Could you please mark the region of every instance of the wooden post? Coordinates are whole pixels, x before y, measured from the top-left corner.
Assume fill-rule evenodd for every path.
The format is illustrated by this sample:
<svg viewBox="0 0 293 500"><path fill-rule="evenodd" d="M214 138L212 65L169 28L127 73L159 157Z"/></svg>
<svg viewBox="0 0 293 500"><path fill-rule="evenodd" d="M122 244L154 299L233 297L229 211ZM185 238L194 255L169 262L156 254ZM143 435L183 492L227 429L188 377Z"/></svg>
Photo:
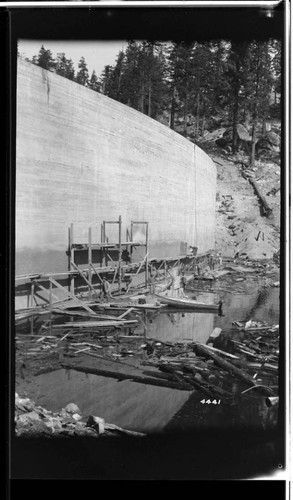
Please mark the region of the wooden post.
<svg viewBox="0 0 293 500"><path fill-rule="evenodd" d="M31 307L30 306L31 294L31 290L28 286L27 293L27 308Z"/></svg>
<svg viewBox="0 0 293 500"><path fill-rule="evenodd" d="M74 227L73 223L70 224L69 235L69 269L70 271L73 270L72 262L74 262L74 250L73 246L74 236ZM74 295L75 283L74 275L70 275L70 292Z"/></svg>
<svg viewBox="0 0 293 500"><path fill-rule="evenodd" d="M32 336L34 332L34 316L31 316L30 319L30 332Z"/></svg>
<svg viewBox="0 0 293 500"><path fill-rule="evenodd" d="M52 285L53 287L51 280L49 283L49 315L50 335L52 335Z"/></svg>
<svg viewBox="0 0 293 500"><path fill-rule="evenodd" d="M130 240L132 244L133 241L133 222L131 222ZM130 251L130 263L132 263L133 250L133 246L131 244Z"/></svg>
<svg viewBox="0 0 293 500"><path fill-rule="evenodd" d="M148 270L148 222L146 222L146 238L145 249L146 259L145 276L145 282L146 288L148 285L148 275L149 277Z"/></svg>
<svg viewBox="0 0 293 500"><path fill-rule="evenodd" d="M49 302L50 312L52 308L52 283L50 280L49 285Z"/></svg>
<svg viewBox="0 0 293 500"><path fill-rule="evenodd" d="M90 284L89 287L89 298L93 297L92 296L91 293L92 287L92 232L91 227L89 227L88 232L88 280Z"/></svg>
<svg viewBox="0 0 293 500"><path fill-rule="evenodd" d="M119 251L118 262L118 283L119 293L121 290L121 267L122 249L121 241L122 229L122 222L121 215L119 215L119 246L118 253Z"/></svg>
<svg viewBox="0 0 293 500"><path fill-rule="evenodd" d="M144 333L145 339L147 336L147 328L148 320L147 311L145 311L145 318L144 316L145 322Z"/></svg>
<svg viewBox="0 0 293 500"><path fill-rule="evenodd" d="M103 221L102 232L102 243L106 243L106 221ZM104 247L102 247L102 268L104 265Z"/></svg>
<svg viewBox="0 0 293 500"><path fill-rule="evenodd" d="M31 284L31 307L34 307L34 290L35 286L33 282Z"/></svg>
<svg viewBox="0 0 293 500"><path fill-rule="evenodd" d="M115 267L115 269L112 281L112 287L114 284L117 272L117 267Z"/></svg>

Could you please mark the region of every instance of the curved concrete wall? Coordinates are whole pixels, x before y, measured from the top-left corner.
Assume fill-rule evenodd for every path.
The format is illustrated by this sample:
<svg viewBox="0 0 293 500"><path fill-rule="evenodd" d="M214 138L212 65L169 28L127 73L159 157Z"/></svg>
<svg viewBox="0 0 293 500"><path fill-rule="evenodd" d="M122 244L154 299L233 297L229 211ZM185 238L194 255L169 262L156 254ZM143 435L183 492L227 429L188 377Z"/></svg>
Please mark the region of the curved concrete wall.
<svg viewBox="0 0 293 500"><path fill-rule="evenodd" d="M93 243L100 243L100 226L103 220L118 220L118 216L122 215L123 237L132 220L149 221L150 257L179 255L186 244L199 246L199 253L214 247L216 179L216 169L210 158L199 148L172 130L135 110L48 71L19 59L17 77L16 223L16 274L63 271L67 269L68 226L72 221L75 226L75 242L87 242L88 226L93 226ZM110 234L110 240L118 240L115 236ZM139 239L143 235L136 234L135 239Z"/></svg>

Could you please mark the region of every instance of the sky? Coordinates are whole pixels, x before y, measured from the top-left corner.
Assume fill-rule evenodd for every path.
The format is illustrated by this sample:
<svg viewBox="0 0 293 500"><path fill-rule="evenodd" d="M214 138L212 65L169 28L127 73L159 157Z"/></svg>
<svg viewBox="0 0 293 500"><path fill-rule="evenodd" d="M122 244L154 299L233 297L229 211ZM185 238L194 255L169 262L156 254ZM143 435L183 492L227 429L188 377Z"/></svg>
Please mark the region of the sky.
<svg viewBox="0 0 293 500"><path fill-rule="evenodd" d="M105 65L114 65L118 54L119 50L126 49L128 43L124 40L106 41L93 41L39 40L19 40L19 54L30 58L34 55L37 55L42 45L44 45L44 48L51 51L54 59L58 52L64 52L66 57L73 60L75 70L77 71L78 67L78 62L82 56L85 58L90 76L94 69L98 77L101 75Z"/></svg>

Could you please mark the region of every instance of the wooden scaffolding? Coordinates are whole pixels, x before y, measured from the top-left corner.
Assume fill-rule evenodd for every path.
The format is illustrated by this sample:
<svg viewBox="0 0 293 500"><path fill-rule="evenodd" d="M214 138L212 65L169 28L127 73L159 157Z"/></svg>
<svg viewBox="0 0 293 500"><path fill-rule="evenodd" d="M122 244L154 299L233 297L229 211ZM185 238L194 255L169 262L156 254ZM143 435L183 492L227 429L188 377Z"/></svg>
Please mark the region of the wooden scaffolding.
<svg viewBox="0 0 293 500"><path fill-rule="evenodd" d="M139 268L139 272L144 265L145 271L145 286L148 286L148 227L149 223L145 221L131 221L130 231L126 229L126 241L122 241L122 219L121 214L118 219L114 221L104 220L101 225L101 243L93 243L92 238L92 227L88 228L88 239L87 243L75 242L74 237L74 224L71 223L69 229L68 254L68 270L70 273L70 292L74 295L76 273L72 273L73 270L81 276L88 286L90 295L95 292L93 285L93 273L97 276L99 281L103 282L100 276L102 269L104 274L108 271L113 272L112 286L117 278L119 292L121 292L122 282L122 278L123 250L125 250L131 264L133 257L133 251L138 247L144 248L144 255L142 259L142 264ZM134 231L134 226L143 225L145 228L145 242L133 241ZM107 233L107 225L118 225L118 241L110 242ZM75 257L79 251L87 252L87 262L85 263L87 269L80 269ZM93 263L93 251L98 249L100 257L100 270ZM118 259L114 260L109 253L118 251ZM109 268L109 262L111 262L111 266Z"/></svg>

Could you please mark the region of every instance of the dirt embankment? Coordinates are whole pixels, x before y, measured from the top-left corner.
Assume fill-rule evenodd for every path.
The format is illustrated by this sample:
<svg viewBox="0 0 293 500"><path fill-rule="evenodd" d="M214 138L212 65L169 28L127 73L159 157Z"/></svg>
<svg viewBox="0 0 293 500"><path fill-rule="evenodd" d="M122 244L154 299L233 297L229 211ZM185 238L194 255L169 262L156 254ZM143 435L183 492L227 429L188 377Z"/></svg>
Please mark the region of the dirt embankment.
<svg viewBox="0 0 293 500"><path fill-rule="evenodd" d="M280 167L277 163L270 160L257 160L254 169L249 168L249 159L242 153L236 155L226 154L214 144L210 144L205 149L214 161L218 171L217 182L216 227L216 236L215 249L221 252L223 256L232 257L238 252L240 257L252 259L272 259L274 253L280 251ZM270 209L272 209L270 216L262 214L261 204L253 186L249 181L250 177L256 182Z"/></svg>

